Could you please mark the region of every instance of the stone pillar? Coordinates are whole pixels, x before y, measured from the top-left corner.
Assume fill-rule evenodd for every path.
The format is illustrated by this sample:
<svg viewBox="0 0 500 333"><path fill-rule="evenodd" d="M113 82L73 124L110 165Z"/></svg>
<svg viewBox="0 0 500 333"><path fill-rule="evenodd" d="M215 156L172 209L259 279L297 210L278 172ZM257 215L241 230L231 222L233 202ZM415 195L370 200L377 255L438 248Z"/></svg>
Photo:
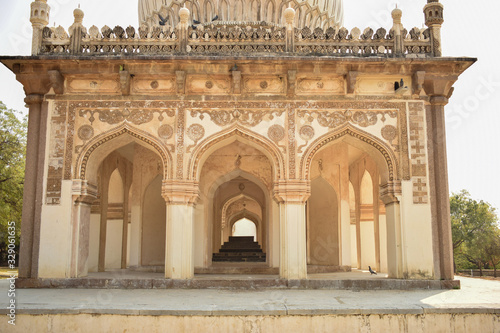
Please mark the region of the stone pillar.
<svg viewBox="0 0 500 333"><path fill-rule="evenodd" d="M179 12L180 22L178 26L179 28L179 34L180 50L182 53L186 53L187 51L188 37L188 21L190 13L189 8L188 10L185 6L179 10Z"/></svg>
<svg viewBox="0 0 500 333"><path fill-rule="evenodd" d="M290 52L293 53L294 51L294 39L295 41L294 27L295 11L293 8L289 7L284 11L284 13L286 24L286 52Z"/></svg>
<svg viewBox="0 0 500 333"><path fill-rule="evenodd" d="M172 279L192 279L194 276L194 224L195 204L199 196L199 192L198 183L191 181L168 180L163 182L162 189L162 195L165 199L167 203L166 240L165 271L165 277Z"/></svg>
<svg viewBox="0 0 500 333"><path fill-rule="evenodd" d="M425 24L429 27L430 31L431 44L432 52L433 56L438 57L442 57L441 36L441 27L444 21L443 10L444 12L444 6L437 0L427 0L427 3L424 8L425 20Z"/></svg>
<svg viewBox="0 0 500 333"><path fill-rule="evenodd" d="M431 210L433 225L433 241L435 249L435 260L439 267L439 273L436 272L439 279L451 280L454 278L453 261L453 251L450 214L449 197L447 162L444 106L448 103L448 98L441 96L434 96L430 98L430 105L427 107L426 114L428 134L430 187Z"/></svg>
<svg viewBox="0 0 500 333"><path fill-rule="evenodd" d="M351 266L351 232L350 227L349 184L350 181L349 176L349 168L348 145L342 142L340 148L340 153L342 157L340 163L339 179L340 187L340 238L341 244L340 248L341 252L340 265L345 266Z"/></svg>
<svg viewBox="0 0 500 333"><path fill-rule="evenodd" d="M40 234L40 214L42 202L44 160L45 152L45 140L47 116L47 110L42 111L42 106L43 96L38 94L31 94L26 97L25 101L29 108L28 133L27 141L26 160L22 215L19 271L19 277L26 278L36 278L38 275L38 265Z"/></svg>
<svg viewBox="0 0 500 333"><path fill-rule="evenodd" d="M90 230L90 222L91 206L97 196L97 187L83 180L74 180L72 188L74 205L72 210L71 239L72 237L70 260L70 268L69 277L72 278L83 277L88 275L89 238Z"/></svg>
<svg viewBox="0 0 500 333"><path fill-rule="evenodd" d="M444 106L448 103L448 99L453 91L453 84L458 79L458 75L432 75L426 73L423 87L427 95L430 96L429 103L426 107L427 137L428 142L429 174L429 199L431 207L433 242L435 269L435 274L437 279L441 279L450 280L454 279L453 260L453 251L451 231L447 162L445 120Z"/></svg>
<svg viewBox="0 0 500 333"><path fill-rule="evenodd" d="M385 205L386 209L387 233L387 243L388 277L391 278L403 278L403 251L401 223L400 203L396 195L401 195L401 183L389 182L389 183L382 185L380 189L380 196Z"/></svg>
<svg viewBox="0 0 500 333"><path fill-rule="evenodd" d="M306 202L311 193L310 185L309 181L293 180L279 182L274 189L276 199L279 203L280 211L280 278L291 280L307 279L307 260L306 237Z"/></svg>
<svg viewBox="0 0 500 333"><path fill-rule="evenodd" d="M43 35L43 28L48 25L49 21L50 6L47 4L47 0L37 0L31 3L31 10L30 21L32 24L33 31L32 42L32 55L38 55L41 50Z"/></svg>

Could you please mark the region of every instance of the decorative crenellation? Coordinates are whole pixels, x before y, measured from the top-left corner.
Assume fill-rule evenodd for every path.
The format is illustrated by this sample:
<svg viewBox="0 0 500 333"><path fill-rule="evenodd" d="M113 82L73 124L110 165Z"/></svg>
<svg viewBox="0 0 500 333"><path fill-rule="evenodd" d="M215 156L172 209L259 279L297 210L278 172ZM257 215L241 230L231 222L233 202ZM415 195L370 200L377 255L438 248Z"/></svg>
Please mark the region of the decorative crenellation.
<svg viewBox="0 0 500 333"><path fill-rule="evenodd" d="M67 102L55 102L50 120L50 138L49 155L46 192L46 198L45 200L48 205L60 204L62 183L63 177L65 144L66 134Z"/></svg>
<svg viewBox="0 0 500 333"><path fill-rule="evenodd" d="M412 102L408 104L409 115L409 127L410 131L409 140L411 164L411 177L413 184L413 202L416 204L424 204L428 203L427 174L426 136L425 123L425 119L424 115L425 111L423 103L419 102Z"/></svg>

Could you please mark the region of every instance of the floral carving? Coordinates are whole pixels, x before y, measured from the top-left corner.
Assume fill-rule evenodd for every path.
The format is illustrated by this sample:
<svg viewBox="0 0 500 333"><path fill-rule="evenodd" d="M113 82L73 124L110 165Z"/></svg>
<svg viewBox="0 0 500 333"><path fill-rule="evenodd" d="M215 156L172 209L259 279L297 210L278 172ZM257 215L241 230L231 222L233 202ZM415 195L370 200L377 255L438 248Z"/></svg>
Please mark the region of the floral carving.
<svg viewBox="0 0 500 333"><path fill-rule="evenodd" d="M94 136L94 130L92 126L88 125L82 125L78 130L78 136L82 141L86 141L90 139Z"/></svg>
<svg viewBox="0 0 500 333"><path fill-rule="evenodd" d="M170 125L166 124L163 125L158 128L158 136L161 138L166 140L170 139L173 135L173 129Z"/></svg>
<svg viewBox="0 0 500 333"><path fill-rule="evenodd" d="M158 120L163 120L164 118L163 114L166 114L170 117L176 116L173 110L164 111L166 110L154 110L132 109L126 108L122 111L121 109L101 109L97 110L85 109L80 110L79 113L80 117L83 117L90 113L89 122L90 120L91 125L95 120L97 114L99 121L112 125L121 123L125 121L130 122L136 125L140 125L145 124L151 122L154 118L154 113L158 113Z"/></svg>
<svg viewBox="0 0 500 333"><path fill-rule="evenodd" d="M283 127L280 125L272 125L268 130L268 137L273 141L276 143L277 143L284 139L285 135L285 131Z"/></svg>
<svg viewBox="0 0 500 333"><path fill-rule="evenodd" d="M336 128L348 123L356 124L362 127L366 127L374 125L378 122L378 116L381 115L381 121L386 121L386 115L392 118L397 118L397 111L393 110L387 111L353 111L349 110L343 111L313 111L310 110L306 111L299 111L299 117L307 117L309 122L313 122L315 118L321 126L332 128Z"/></svg>
<svg viewBox="0 0 500 333"><path fill-rule="evenodd" d="M189 153L193 147L197 144L200 139L204 137L205 133L205 130L203 126L199 124L192 124L187 130L187 136L195 143L187 148L187 152Z"/></svg>
<svg viewBox="0 0 500 333"><path fill-rule="evenodd" d="M383 138L390 142L396 138L397 134L397 128L391 125L385 125L381 130L381 134Z"/></svg>
<svg viewBox="0 0 500 333"><path fill-rule="evenodd" d="M236 123L246 126L253 127L261 123L266 118L270 120L274 119L275 116L280 116L284 113L282 110L245 110L233 109L229 110L212 110L208 111L202 110L191 110L191 117L199 117L202 121L207 113L213 122L219 126L225 126L230 125Z"/></svg>
<svg viewBox="0 0 500 333"><path fill-rule="evenodd" d="M307 146L309 141L314 137L315 133L313 126L305 125L301 127L299 131L299 135L305 142L306 143L298 147L298 153L302 153L302 149Z"/></svg>

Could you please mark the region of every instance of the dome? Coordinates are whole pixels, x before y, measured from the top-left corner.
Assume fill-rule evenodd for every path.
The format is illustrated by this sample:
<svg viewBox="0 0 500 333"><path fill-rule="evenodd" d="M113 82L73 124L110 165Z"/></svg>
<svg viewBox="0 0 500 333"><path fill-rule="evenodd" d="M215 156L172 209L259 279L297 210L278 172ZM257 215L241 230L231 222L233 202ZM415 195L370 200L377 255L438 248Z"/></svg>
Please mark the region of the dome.
<svg viewBox="0 0 500 333"><path fill-rule="evenodd" d="M179 9L185 5L191 12L190 23L194 20L199 21L203 24L211 23L214 18L217 24L254 24L264 22L270 25L285 25L284 12L289 5L296 10L295 27L302 28L307 26L312 29L318 27L322 28L331 27L340 27L343 23L343 0L223 0L139 0L139 25L155 26L160 24L159 14L165 19L166 25L175 26L179 23Z"/></svg>

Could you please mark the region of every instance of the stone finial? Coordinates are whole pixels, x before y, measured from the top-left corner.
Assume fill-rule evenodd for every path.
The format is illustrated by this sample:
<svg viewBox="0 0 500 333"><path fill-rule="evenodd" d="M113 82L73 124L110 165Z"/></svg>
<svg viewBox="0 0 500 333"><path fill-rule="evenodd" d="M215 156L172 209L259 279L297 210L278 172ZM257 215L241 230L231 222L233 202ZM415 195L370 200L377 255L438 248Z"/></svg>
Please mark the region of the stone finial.
<svg viewBox="0 0 500 333"><path fill-rule="evenodd" d="M180 22L180 23L187 24L188 22L189 17L190 13L189 8L188 10L185 6L179 10Z"/></svg>
<svg viewBox="0 0 500 333"><path fill-rule="evenodd" d="M285 19L287 24L293 24L295 16L295 10L291 7L289 7L285 9L284 13Z"/></svg>
<svg viewBox="0 0 500 333"><path fill-rule="evenodd" d="M396 7L391 13L393 20L394 25L397 24L401 24L402 14L402 10Z"/></svg>
<svg viewBox="0 0 500 333"><path fill-rule="evenodd" d="M73 11L74 16L74 23L80 23L80 25L83 21L84 15L84 13L80 8L78 8Z"/></svg>

